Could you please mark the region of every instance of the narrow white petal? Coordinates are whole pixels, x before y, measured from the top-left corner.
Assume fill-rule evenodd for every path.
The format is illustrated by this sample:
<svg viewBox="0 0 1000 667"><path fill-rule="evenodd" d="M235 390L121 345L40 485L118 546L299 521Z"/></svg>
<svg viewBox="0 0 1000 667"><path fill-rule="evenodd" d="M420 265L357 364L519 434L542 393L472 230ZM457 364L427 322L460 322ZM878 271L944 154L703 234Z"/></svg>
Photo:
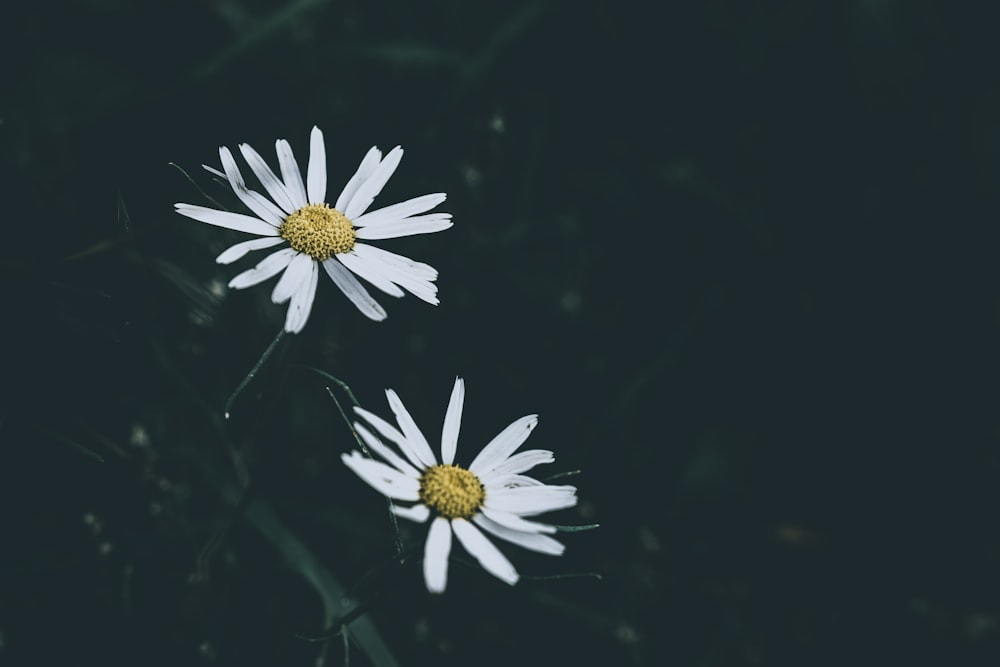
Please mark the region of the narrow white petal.
<svg viewBox="0 0 1000 667"><path fill-rule="evenodd" d="M259 194L248 189L233 156L227 147L220 147L219 154L228 180L236 196L249 208L264 221L277 228L283 221L284 217L279 209Z"/></svg>
<svg viewBox="0 0 1000 667"><path fill-rule="evenodd" d="M244 143L239 146L241 152L254 173L277 205L286 213L290 215L297 207L292 202L284 185L277 177L264 160L250 145Z"/></svg>
<svg viewBox="0 0 1000 667"><path fill-rule="evenodd" d="M227 178L225 174L217 169L208 165L201 165L204 169L210 173L223 179Z"/></svg>
<svg viewBox="0 0 1000 667"><path fill-rule="evenodd" d="M280 237L266 237L238 243L227 249L216 258L216 262L220 264L229 264L241 258L251 251L275 246L284 242L284 239Z"/></svg>
<svg viewBox="0 0 1000 667"><path fill-rule="evenodd" d="M431 281L421 277L427 273L421 268L410 269L405 266L406 258L370 245L358 243L349 253L338 255L338 258L351 258L349 268L358 267L369 274L389 282L396 289L401 287L422 300L436 306L439 302L437 296L437 287Z"/></svg>
<svg viewBox="0 0 1000 667"><path fill-rule="evenodd" d="M550 525L524 519L518 515L484 506L481 511L486 517L497 523L513 530L530 533L556 533L555 527Z"/></svg>
<svg viewBox="0 0 1000 667"><path fill-rule="evenodd" d="M398 166L404 150L397 145L385 157L367 179L359 187L357 191L351 199L344 213L348 219L352 219L363 214L371 204L374 199L381 191Z"/></svg>
<svg viewBox="0 0 1000 667"><path fill-rule="evenodd" d="M415 218L410 218L395 222L375 226L363 227L356 230L357 238L367 240L386 239L438 232L450 228L453 224L450 219L440 218L425 220L419 220Z"/></svg>
<svg viewBox="0 0 1000 667"><path fill-rule="evenodd" d="M420 478L420 472L408 463L390 448L386 446L360 423L355 422L354 427L369 448L386 461L395 467L401 472L414 478Z"/></svg>
<svg viewBox="0 0 1000 667"><path fill-rule="evenodd" d="M390 423L378 416L360 407L354 407L356 413L367 421L385 438L396 444L404 455L417 469L422 470L426 467L414 450L407 441L406 437Z"/></svg>
<svg viewBox="0 0 1000 667"><path fill-rule="evenodd" d="M485 506L497 510L523 516L529 516L571 507L577 505L576 488L572 486L553 486L544 484L536 486L520 486L513 488L489 489L486 495Z"/></svg>
<svg viewBox="0 0 1000 667"><path fill-rule="evenodd" d="M307 172L307 190L310 203L321 203L325 201L327 181L325 145L322 132L319 128L314 126L310 138L310 153Z"/></svg>
<svg viewBox="0 0 1000 667"><path fill-rule="evenodd" d="M361 227L396 222L413 215L425 212L444 202L447 194L437 193L418 197L364 214L351 221L355 227Z"/></svg>
<svg viewBox="0 0 1000 667"><path fill-rule="evenodd" d="M480 564L487 571L508 584L513 585L518 581L519 576L513 565L493 543L478 529L471 523L463 519L453 519L452 524L452 529L462 545Z"/></svg>
<svg viewBox="0 0 1000 667"><path fill-rule="evenodd" d="M419 501L419 481L407 476L384 463L367 458L357 451L352 451L341 456L343 462L363 480L381 494L397 500L410 501Z"/></svg>
<svg viewBox="0 0 1000 667"><path fill-rule="evenodd" d="M527 471L538 465L554 462L554 453L547 450L527 450L511 456L488 472L479 477L483 484L488 484L495 479Z"/></svg>
<svg viewBox="0 0 1000 667"><path fill-rule="evenodd" d="M392 511L398 516L418 523L422 523L426 522L430 515L430 510L426 505L420 504L409 507L404 507L396 505L392 505Z"/></svg>
<svg viewBox="0 0 1000 667"><path fill-rule="evenodd" d="M374 263L366 260L356 252L357 247L346 253L337 254L336 259L353 272L370 283L378 289L393 297L402 297L405 293L379 270L378 266Z"/></svg>
<svg viewBox="0 0 1000 667"><path fill-rule="evenodd" d="M286 314L285 331L289 333L299 333L304 327L308 319L314 300L318 279L318 267L316 261L310 261L308 278L297 290L292 293L290 305Z"/></svg>
<svg viewBox="0 0 1000 667"><path fill-rule="evenodd" d="M502 463L517 449L523 444L537 424L537 415L528 415L515 421L494 438L480 453L470 465L469 470L478 476L486 475L493 469Z"/></svg>
<svg viewBox="0 0 1000 667"><path fill-rule="evenodd" d="M300 208L308 204L307 194L302 180L300 170L289 143L284 138L276 141L275 145L283 180L287 191L292 202L296 208Z"/></svg>
<svg viewBox="0 0 1000 667"><path fill-rule="evenodd" d="M441 448L443 464L448 465L453 463L455 456L460 428L465 396L465 387L463 378L457 376L449 402L442 431L442 441Z"/></svg>
<svg viewBox="0 0 1000 667"><path fill-rule="evenodd" d="M426 583L429 593L443 593L446 587L447 580L448 560L451 547L452 535L452 530L448 520L442 517L437 517L431 524L425 545L423 568Z"/></svg>
<svg viewBox="0 0 1000 667"><path fill-rule="evenodd" d="M336 201L334 208L345 213L348 204L362 183L370 177L380 162L382 157L381 151L376 147L372 147L367 153L360 164L358 169L346 185Z"/></svg>
<svg viewBox="0 0 1000 667"><path fill-rule="evenodd" d="M526 533L510 529L491 520L478 512L472 519L475 524L497 537L527 549L540 553L557 556L562 555L565 550L565 546L551 537L537 533Z"/></svg>
<svg viewBox="0 0 1000 667"><path fill-rule="evenodd" d="M190 218L213 225L238 231L272 237L278 234L277 229L263 220L242 214L221 211L200 206L181 203L176 203L175 208L176 212Z"/></svg>
<svg viewBox="0 0 1000 667"><path fill-rule="evenodd" d="M376 321L382 321L387 317L387 313L371 296L368 292L348 270L336 258L329 258L323 262L323 266L327 273L336 285L355 306L367 317Z"/></svg>
<svg viewBox="0 0 1000 667"><path fill-rule="evenodd" d="M305 287L311 265L315 261L308 255L299 253L295 255L276 285L271 296L273 303L279 304L289 300L294 292Z"/></svg>
<svg viewBox="0 0 1000 667"><path fill-rule="evenodd" d="M229 288L241 289L255 285L269 279L285 269L298 252L291 248L283 248L266 257L253 268L243 272L234 277L229 283Z"/></svg>
<svg viewBox="0 0 1000 667"><path fill-rule="evenodd" d="M361 247L365 248L361 252L366 258L376 259L381 263L394 269L398 273L404 273L428 281L434 281L438 276L438 272L434 267L368 244L356 244L355 248Z"/></svg>
<svg viewBox="0 0 1000 667"><path fill-rule="evenodd" d="M407 410L396 392L390 388L385 390L388 401L402 432L406 436L406 440L425 467L430 467L437 465L437 461L426 439Z"/></svg>

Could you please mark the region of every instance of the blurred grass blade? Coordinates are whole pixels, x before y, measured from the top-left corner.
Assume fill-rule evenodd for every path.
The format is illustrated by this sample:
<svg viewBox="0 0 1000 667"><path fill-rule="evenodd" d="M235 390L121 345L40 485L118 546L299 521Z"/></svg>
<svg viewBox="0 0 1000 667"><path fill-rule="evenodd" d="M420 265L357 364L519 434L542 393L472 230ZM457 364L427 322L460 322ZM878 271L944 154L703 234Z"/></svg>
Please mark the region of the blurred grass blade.
<svg viewBox="0 0 1000 667"><path fill-rule="evenodd" d="M225 403L224 412L224 417L226 420L230 419L232 405L238 397L252 381L260 369L273 352L285 333L283 327L271 342L257 362L253 367L248 374L229 397Z"/></svg>
<svg viewBox="0 0 1000 667"><path fill-rule="evenodd" d="M88 457L93 459L101 463L105 462L104 458L90 449L80 444L68 437L60 434L50 432L46 432L46 435L52 439L68 446L74 449Z"/></svg>
<svg viewBox="0 0 1000 667"><path fill-rule="evenodd" d="M561 525L552 525L559 532L568 532L568 533L589 531L598 528L601 524L590 524L573 526Z"/></svg>
<svg viewBox="0 0 1000 667"><path fill-rule="evenodd" d="M187 180L194 186L203 197L221 210L226 211L230 210L224 206L215 199L206 193L188 173L180 166L173 162L167 163L172 166L182 173Z"/></svg>

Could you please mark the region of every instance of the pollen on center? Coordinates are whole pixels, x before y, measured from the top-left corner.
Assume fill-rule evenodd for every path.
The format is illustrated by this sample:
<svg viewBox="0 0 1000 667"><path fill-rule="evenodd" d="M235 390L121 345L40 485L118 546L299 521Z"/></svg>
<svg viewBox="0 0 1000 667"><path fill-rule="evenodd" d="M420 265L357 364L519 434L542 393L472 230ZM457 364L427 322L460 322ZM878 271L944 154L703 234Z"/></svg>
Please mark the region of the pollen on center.
<svg viewBox="0 0 1000 667"><path fill-rule="evenodd" d="M346 253L354 247L356 236L352 223L344 214L325 203L309 204L296 210L288 216L278 229L280 236L289 242L293 249L309 255L317 261L324 261L334 254Z"/></svg>
<svg viewBox="0 0 1000 667"><path fill-rule="evenodd" d="M485 498L485 488L479 479L470 471L454 465L436 465L424 471L420 478L419 496L422 502L442 515L451 519L457 518L470 519L483 505Z"/></svg>

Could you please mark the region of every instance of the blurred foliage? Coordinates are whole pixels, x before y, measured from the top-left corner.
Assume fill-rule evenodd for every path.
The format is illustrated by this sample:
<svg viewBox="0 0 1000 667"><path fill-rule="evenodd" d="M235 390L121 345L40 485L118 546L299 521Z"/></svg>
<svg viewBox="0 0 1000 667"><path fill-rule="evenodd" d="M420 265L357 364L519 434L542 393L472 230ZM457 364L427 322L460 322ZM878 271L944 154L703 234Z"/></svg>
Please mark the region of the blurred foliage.
<svg viewBox="0 0 1000 667"><path fill-rule="evenodd" d="M79 1L12 5L0 31L0 167L6 225L0 260L7 301L0 356L0 664L342 664L452 664L569 663L721 665L926 664L995 665L1000 657L1000 539L997 534L1000 290L996 263L1000 136L996 19L991 9L927 1L582 3L536 0L511 3L212 0L163 2ZM224 419L223 406L280 328L283 316L263 288L234 292L224 286L252 257L225 268L212 259L241 236L176 216L173 202L205 203L179 166L209 195L234 208L233 197L199 166L218 164L217 147L249 143L270 159L273 140L286 137L302 159L314 123L326 132L331 183L345 180L369 147L405 146L406 156L380 202L444 190L456 224L449 232L384 244L439 269L441 306L382 298L391 316L382 324L366 321L326 282L304 333L284 338ZM469 385L459 461L522 413L542 415L531 445L556 451L553 473L579 469L580 507L552 518L562 524L601 523L599 530L563 535L567 554L558 560L504 548L526 579L510 590L457 556L446 596L425 593L416 556L398 562L384 503L337 460L354 443L319 377L307 365L346 380L363 405L384 414L382 388L395 387L433 441L456 373ZM347 636L316 643L344 613L356 619ZM400 524L404 545L419 545L424 528ZM595 570L603 578L544 578Z"/></svg>

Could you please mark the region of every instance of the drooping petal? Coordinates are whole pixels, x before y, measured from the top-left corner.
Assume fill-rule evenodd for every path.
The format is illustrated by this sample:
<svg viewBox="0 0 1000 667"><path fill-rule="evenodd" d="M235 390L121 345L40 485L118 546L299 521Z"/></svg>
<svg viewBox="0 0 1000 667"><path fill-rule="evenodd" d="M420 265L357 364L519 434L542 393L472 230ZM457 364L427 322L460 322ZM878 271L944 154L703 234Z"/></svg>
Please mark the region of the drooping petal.
<svg viewBox="0 0 1000 667"><path fill-rule="evenodd" d="M407 476L388 465L368 458L356 450L341 456L342 461L364 481L381 494L397 500L408 501L419 501L419 480Z"/></svg>
<svg viewBox="0 0 1000 667"><path fill-rule="evenodd" d="M288 214L292 213L297 207L293 204L283 183L277 177L264 160L249 144L240 144L239 149L254 173L278 207Z"/></svg>
<svg viewBox="0 0 1000 667"><path fill-rule="evenodd" d="M267 280L285 269L298 252L291 248L284 248L273 253L264 259L254 267L235 276L229 283L229 288L241 289L255 285Z"/></svg>
<svg viewBox="0 0 1000 667"><path fill-rule="evenodd" d="M426 439L399 397L397 393L391 389L385 390L388 401L402 432L406 437L407 442L413 449L415 453L425 467L431 467L437 465L437 461Z"/></svg>
<svg viewBox="0 0 1000 667"><path fill-rule="evenodd" d="M284 239L279 236L273 237L266 237L243 242L233 245L222 253L216 258L216 262L220 264L229 264L241 258L251 251L275 246L284 242Z"/></svg>
<svg viewBox="0 0 1000 667"><path fill-rule="evenodd" d="M554 453L547 450L527 450L511 456L488 472L481 475L480 479L483 484L487 485L494 480L502 477L527 471L538 465L554 462Z"/></svg>
<svg viewBox="0 0 1000 667"><path fill-rule="evenodd" d="M446 414L442 431L442 441L441 445L442 463L448 466L454 462L460 428L465 396L465 387L463 378L457 377L455 381Z"/></svg>
<svg viewBox="0 0 1000 667"><path fill-rule="evenodd" d="M485 506L493 509L523 516L528 516L575 506L577 503L576 488L572 486L556 486L543 484L535 486L520 486L512 488L489 489L486 495Z"/></svg>
<svg viewBox="0 0 1000 667"><path fill-rule="evenodd" d="M289 143L283 139L278 139L275 145L283 180L290 198L297 209L308 204L307 194L302 180L300 170Z"/></svg>
<svg viewBox="0 0 1000 667"><path fill-rule="evenodd" d="M333 257L323 261L323 266L327 273L336 285L355 306L367 317L376 321L382 321L387 317L387 313L371 296L346 267Z"/></svg>
<svg viewBox="0 0 1000 667"><path fill-rule="evenodd" d="M370 283L378 289L391 296L398 297L404 296L404 292L381 272L376 264L366 260L356 252L358 245L350 251L336 255L336 259L353 272Z"/></svg>
<svg viewBox="0 0 1000 667"><path fill-rule="evenodd" d="M399 165L403 152L401 147L397 146L391 150L370 175L359 187L357 191L351 199L344 213L348 219L354 219L364 213L381 190Z"/></svg>
<svg viewBox="0 0 1000 667"><path fill-rule="evenodd" d="M514 585L520 577L513 565L493 543L478 529L471 523L463 519L452 519L452 529L462 545L479 563L486 570L509 585Z"/></svg>
<svg viewBox="0 0 1000 667"><path fill-rule="evenodd" d="M301 253L295 255L273 290L271 298L275 304L283 303L291 298L292 294L302 287L308 278L310 267L315 261L308 255Z"/></svg>
<svg viewBox="0 0 1000 667"><path fill-rule="evenodd" d="M319 128L314 126L310 136L310 153L307 174L307 190L310 203L320 204L325 201L327 182L326 157L324 141L322 132Z"/></svg>
<svg viewBox="0 0 1000 667"><path fill-rule="evenodd" d="M396 273L405 274L427 281L433 281L439 276L436 269L429 265L383 249L378 247L366 244L356 244L355 249L359 247L365 248L360 252L367 258L376 259L382 264L392 268Z"/></svg>
<svg viewBox="0 0 1000 667"><path fill-rule="evenodd" d="M284 219L282 212L272 203L258 193L248 189L233 156L227 147L220 147L219 154L229 183L237 197L249 208L264 221L276 227L280 226Z"/></svg>
<svg viewBox="0 0 1000 667"><path fill-rule="evenodd" d="M405 219L397 222L389 222L375 226L363 227L356 230L357 238L366 240L387 239L438 232L453 227L450 214L436 214Z"/></svg>
<svg viewBox="0 0 1000 667"><path fill-rule="evenodd" d="M528 415L513 422L484 447L480 453L470 465L469 470L478 476L486 475L494 468L501 464L511 454L523 444L537 424L537 415Z"/></svg>
<svg viewBox="0 0 1000 667"><path fill-rule="evenodd" d="M484 506L480 512L495 522L508 528L522 532L533 533L556 533L555 527L550 525L524 519L518 515Z"/></svg>
<svg viewBox="0 0 1000 667"><path fill-rule="evenodd" d="M527 533L510 529L495 522L478 512L472 519L474 523L494 536L535 552L551 555L563 555L566 546L552 538L538 533Z"/></svg>
<svg viewBox="0 0 1000 667"><path fill-rule="evenodd" d="M420 472L392 450L380 441L360 423L355 422L353 426L369 448L391 465L395 467L401 472L409 476L416 478L420 476Z"/></svg>
<svg viewBox="0 0 1000 667"><path fill-rule="evenodd" d="M418 197L366 213L352 220L353 226L358 227L373 226L400 221L410 216L425 212L444 202L447 194L437 193Z"/></svg>
<svg viewBox="0 0 1000 667"><path fill-rule="evenodd" d="M272 237L278 234L276 227L260 219L242 214L216 210L200 206L181 203L176 203L175 208L176 212L190 218L213 225L237 231Z"/></svg>
<svg viewBox="0 0 1000 667"><path fill-rule="evenodd" d="M401 287L431 305L438 305L437 286L419 275L424 273L421 269L411 270L403 267L403 263L408 259L372 246L358 243L350 252L337 256L343 261L350 260L349 268L375 283L369 276L386 282L396 290ZM391 261L389 257L404 261L400 262ZM394 291L389 293L395 295Z"/></svg>
<svg viewBox="0 0 1000 667"><path fill-rule="evenodd" d="M430 515L430 510L426 505L420 504L409 507L404 507L396 505L392 505L392 511L398 516L418 523L422 523L426 522Z"/></svg>
<svg viewBox="0 0 1000 667"><path fill-rule="evenodd" d="M335 204L334 208L344 213L350 201L362 183L370 177L380 162L382 157L381 151L376 147L372 147L367 153L360 164L358 169L345 186L338 198Z"/></svg>
<svg viewBox="0 0 1000 667"><path fill-rule="evenodd" d="M360 407L356 406L354 409L356 413L365 419L378 431L380 435L396 444L407 459L418 469L422 470L426 467L408 442L405 436L401 433L392 425L380 417Z"/></svg>
<svg viewBox="0 0 1000 667"><path fill-rule="evenodd" d="M425 545L423 568L426 583L429 593L443 593L446 587L447 580L448 560L451 548L451 540L452 530L449 521L442 517L437 517L431 524Z"/></svg>
<svg viewBox="0 0 1000 667"><path fill-rule="evenodd" d="M304 283L292 293L290 305L286 314L285 331L289 333L299 333L304 327L308 319L314 300L318 279L318 267L316 262L312 261L309 264L309 273Z"/></svg>

